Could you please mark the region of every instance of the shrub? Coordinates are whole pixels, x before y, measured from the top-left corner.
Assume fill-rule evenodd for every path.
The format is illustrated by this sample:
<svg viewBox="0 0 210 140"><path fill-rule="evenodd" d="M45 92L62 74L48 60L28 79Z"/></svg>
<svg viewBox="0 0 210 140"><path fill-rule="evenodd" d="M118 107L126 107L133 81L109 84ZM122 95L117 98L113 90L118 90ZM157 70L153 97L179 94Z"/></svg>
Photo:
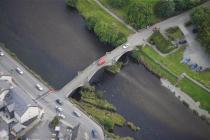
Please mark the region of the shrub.
<svg viewBox="0 0 210 140"><path fill-rule="evenodd" d="M170 0L160 0L155 6L155 10L157 14L157 16L165 18L165 17L169 17L173 15L175 12L175 5L174 1Z"/></svg>
<svg viewBox="0 0 210 140"><path fill-rule="evenodd" d="M153 10L151 5L147 3L145 3L138 1L133 1L129 7L128 10L127 15L127 19L128 23L132 25L133 27L138 28L146 27L148 25L152 23L152 20Z"/></svg>

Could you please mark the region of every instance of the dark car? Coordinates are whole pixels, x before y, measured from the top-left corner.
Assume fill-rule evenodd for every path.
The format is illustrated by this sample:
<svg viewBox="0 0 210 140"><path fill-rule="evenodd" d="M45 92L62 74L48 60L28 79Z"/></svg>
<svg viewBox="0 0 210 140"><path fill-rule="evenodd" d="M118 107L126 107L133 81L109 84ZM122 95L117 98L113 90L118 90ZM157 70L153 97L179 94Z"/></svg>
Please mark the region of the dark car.
<svg viewBox="0 0 210 140"><path fill-rule="evenodd" d="M180 39L179 44L186 44L188 42L185 40L181 40Z"/></svg>
<svg viewBox="0 0 210 140"><path fill-rule="evenodd" d="M56 103L60 105L62 105L63 104L61 100L60 99L56 99Z"/></svg>
<svg viewBox="0 0 210 140"><path fill-rule="evenodd" d="M92 134L93 139L94 138L98 138L98 132L94 129L93 128L91 132Z"/></svg>

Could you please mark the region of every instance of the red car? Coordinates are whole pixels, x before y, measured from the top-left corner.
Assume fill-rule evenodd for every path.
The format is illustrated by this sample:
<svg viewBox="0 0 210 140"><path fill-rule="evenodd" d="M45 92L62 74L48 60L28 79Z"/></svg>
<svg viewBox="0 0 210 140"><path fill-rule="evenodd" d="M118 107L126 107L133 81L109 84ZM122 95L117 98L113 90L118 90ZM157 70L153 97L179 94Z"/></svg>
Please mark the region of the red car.
<svg viewBox="0 0 210 140"><path fill-rule="evenodd" d="M103 65L105 62L105 57L104 56L99 59L97 64L99 65Z"/></svg>

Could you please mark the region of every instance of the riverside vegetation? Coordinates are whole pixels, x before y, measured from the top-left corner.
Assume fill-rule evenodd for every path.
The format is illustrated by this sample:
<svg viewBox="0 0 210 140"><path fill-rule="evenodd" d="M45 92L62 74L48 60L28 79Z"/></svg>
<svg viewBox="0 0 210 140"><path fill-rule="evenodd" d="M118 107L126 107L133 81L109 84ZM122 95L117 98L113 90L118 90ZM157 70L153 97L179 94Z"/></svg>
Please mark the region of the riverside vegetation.
<svg viewBox="0 0 210 140"><path fill-rule="evenodd" d="M96 34L98 38L101 42L106 43L114 47L116 47L126 42L129 34L133 32L130 30L124 25L111 16L98 6L98 4L93 0L66 0L67 5L70 7L76 8L79 12L85 19L88 29Z"/></svg>
<svg viewBox="0 0 210 140"><path fill-rule="evenodd" d="M115 107L106 100L104 98L102 93L98 91L96 91L95 87L90 85L86 85L80 92L81 96L81 99L78 101L73 99L73 102L76 104L86 112L96 119L100 124L102 124L107 132L108 135L112 136L113 139L116 138L116 140L129 140L133 138L127 137L123 138L111 133L113 130L115 126L124 127L126 123L126 121L124 117L117 113L117 111ZM140 128L136 126L132 123L130 122L128 123L133 125L127 125L134 131L138 131L139 129L137 128Z"/></svg>

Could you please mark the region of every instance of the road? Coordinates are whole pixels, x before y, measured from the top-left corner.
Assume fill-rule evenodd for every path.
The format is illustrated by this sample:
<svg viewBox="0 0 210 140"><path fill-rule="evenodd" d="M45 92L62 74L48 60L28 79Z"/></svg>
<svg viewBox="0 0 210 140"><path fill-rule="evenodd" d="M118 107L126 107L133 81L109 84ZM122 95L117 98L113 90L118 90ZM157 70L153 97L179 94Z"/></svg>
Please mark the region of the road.
<svg viewBox="0 0 210 140"><path fill-rule="evenodd" d="M104 134L102 128L85 114L74 106L72 103L65 99L59 96L59 94L55 94L55 92L52 93L48 88L47 86L43 84L29 72L25 68L25 67L20 64L15 60L6 52L1 48L1 51L3 51L5 55L0 57L0 72L5 74L8 75L12 75L14 82L22 89L36 102L44 109L45 113L44 118L49 117L49 120L50 119L57 114L56 113L55 107L59 105L55 103L55 99L59 99L63 101L63 103L62 107L64 111L63 112L66 118L64 120L69 123L73 126L75 126L80 123L80 127L81 131L83 134L78 135L82 138L84 133L88 133L89 135L90 140L91 138L91 131L92 129L96 129L99 135L97 140L104 140ZM82 115L79 118L73 115L72 113L75 109L76 110ZM39 91L35 86L38 82L43 88L43 91ZM16 72L15 68L19 67L24 73L22 75Z"/></svg>

